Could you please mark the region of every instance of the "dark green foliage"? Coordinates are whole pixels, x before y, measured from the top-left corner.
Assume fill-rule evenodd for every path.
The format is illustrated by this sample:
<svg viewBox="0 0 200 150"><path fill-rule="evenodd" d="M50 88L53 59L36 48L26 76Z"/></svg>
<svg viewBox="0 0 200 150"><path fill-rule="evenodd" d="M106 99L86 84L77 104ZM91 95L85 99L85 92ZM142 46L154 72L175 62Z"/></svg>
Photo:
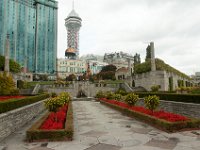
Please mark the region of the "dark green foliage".
<svg viewBox="0 0 200 150"><path fill-rule="evenodd" d="M134 73L136 74L140 74L148 72L152 71L151 70L151 64L150 60L147 61L140 64L136 64L134 69Z"/></svg>
<svg viewBox="0 0 200 150"><path fill-rule="evenodd" d="M173 91L173 77L170 77L169 80L169 90L170 92Z"/></svg>
<svg viewBox="0 0 200 150"><path fill-rule="evenodd" d="M158 91L160 87L159 85L155 85L151 87L151 91L154 92L158 92Z"/></svg>
<svg viewBox="0 0 200 150"><path fill-rule="evenodd" d="M110 91L107 91L105 94L107 99L114 99L114 93Z"/></svg>
<svg viewBox="0 0 200 150"><path fill-rule="evenodd" d="M102 72L112 71L115 72L117 68L116 66L112 65L107 65L103 67L101 71Z"/></svg>
<svg viewBox="0 0 200 150"><path fill-rule="evenodd" d="M106 80L116 80L115 74L116 73L112 71L108 71L106 72L101 72L97 74L99 75L97 75L99 79Z"/></svg>
<svg viewBox="0 0 200 150"><path fill-rule="evenodd" d="M168 72L171 72L180 76L187 79L190 79L190 77L174 68L164 62L163 60L157 58L155 59L156 63L156 70L162 70L162 71L164 70ZM135 67L135 74L140 74L145 73L151 71L151 63L149 59L147 60L146 61L146 62L139 64L138 63Z"/></svg>
<svg viewBox="0 0 200 150"><path fill-rule="evenodd" d="M129 93L126 97L124 101L125 101L128 105L133 106L136 104L139 99L139 96L133 93Z"/></svg>
<svg viewBox="0 0 200 150"><path fill-rule="evenodd" d="M105 98L106 97L104 93L102 91L98 91L95 97L98 98Z"/></svg>
<svg viewBox="0 0 200 150"><path fill-rule="evenodd" d="M159 97L158 97L155 95L151 96L145 97L144 102L145 102L145 106L146 108L151 110L153 113L154 109L155 111L158 106L159 106L160 100L159 102Z"/></svg>
<svg viewBox="0 0 200 150"><path fill-rule="evenodd" d="M125 89L123 88L119 88L115 93L117 94L121 94L123 96L127 95L127 93Z"/></svg>
<svg viewBox="0 0 200 150"><path fill-rule="evenodd" d="M149 61L151 58L151 48L149 44L146 49L146 56L145 61Z"/></svg>
<svg viewBox="0 0 200 150"><path fill-rule="evenodd" d="M52 92L51 95L52 98L57 97L57 94L54 92Z"/></svg>
<svg viewBox="0 0 200 150"><path fill-rule="evenodd" d="M155 95L159 97L161 99L159 100L173 101L178 102L193 103L199 103L200 105L200 95L190 94L183 94L167 93L161 93L145 92L139 92L135 93L138 94L140 98L143 98L149 95Z"/></svg>
<svg viewBox="0 0 200 150"><path fill-rule="evenodd" d="M199 128L200 126L200 120L198 119L192 119L187 121L181 122L170 122L147 115L139 112L133 111L123 108L120 107L109 103L103 102L105 101L100 101L101 103L106 105L117 110L122 112L124 114L130 117L134 117L134 118L144 122L153 126L159 129L163 130L167 132L177 132L183 129L190 129Z"/></svg>
<svg viewBox="0 0 200 150"><path fill-rule="evenodd" d="M71 102L70 101L68 108L66 119L65 125L65 129L55 130L41 130L39 129L40 127L47 117L48 117L49 113L48 113L42 118L33 125L26 133L26 140L30 142L43 140L52 141L67 141L65 140L71 141L73 138L73 134L74 130L73 125L73 111Z"/></svg>
<svg viewBox="0 0 200 150"><path fill-rule="evenodd" d="M37 102L45 99L49 97L49 94L41 94L43 95L31 96L19 99L11 99L13 100L4 101L0 102L0 113L3 113L17 108L21 107Z"/></svg>
<svg viewBox="0 0 200 150"><path fill-rule="evenodd" d="M11 59L10 59L9 63L10 71L14 73L19 73L21 71L21 67L18 63ZM4 71L5 59L5 57L0 55L0 70L3 71Z"/></svg>

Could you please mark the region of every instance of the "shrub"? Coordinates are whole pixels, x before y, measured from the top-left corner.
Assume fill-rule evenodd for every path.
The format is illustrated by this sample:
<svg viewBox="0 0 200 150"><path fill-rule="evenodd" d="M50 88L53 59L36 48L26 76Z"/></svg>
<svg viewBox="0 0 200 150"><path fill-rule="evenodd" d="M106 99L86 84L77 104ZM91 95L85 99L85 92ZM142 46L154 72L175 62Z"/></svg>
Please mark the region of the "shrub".
<svg viewBox="0 0 200 150"><path fill-rule="evenodd" d="M5 71L2 75L0 72L0 95L12 95L12 93L16 93L16 91L15 84L11 75L7 75Z"/></svg>
<svg viewBox="0 0 200 150"><path fill-rule="evenodd" d="M101 91L99 91L97 92L95 97L98 98L105 98L105 94Z"/></svg>
<svg viewBox="0 0 200 150"><path fill-rule="evenodd" d="M59 97L59 99L62 103L63 105L67 104L71 101L71 97L69 93L67 92L64 92L60 93L58 97Z"/></svg>
<svg viewBox="0 0 200 150"><path fill-rule="evenodd" d="M123 96L127 95L127 91L126 93L125 89L121 88L119 89L114 93L119 94L121 94Z"/></svg>
<svg viewBox="0 0 200 150"><path fill-rule="evenodd" d="M159 85L155 85L151 87L151 91L154 92L158 92L158 91L160 87Z"/></svg>
<svg viewBox="0 0 200 150"><path fill-rule="evenodd" d="M62 106L63 105L62 101L60 101L59 97L55 97L53 98L49 98L49 99L45 101L45 106L48 110L48 111L56 113L54 112L57 112L58 108Z"/></svg>
<svg viewBox="0 0 200 150"><path fill-rule="evenodd" d="M159 101L159 97L158 97L155 95L146 97L145 98L144 100L146 108L150 109L152 112L158 107L160 102Z"/></svg>
<svg viewBox="0 0 200 150"><path fill-rule="evenodd" d="M133 106L134 106L139 99L139 96L133 93L131 93L126 96L125 101L128 105Z"/></svg>
<svg viewBox="0 0 200 150"><path fill-rule="evenodd" d="M51 97L57 97L57 94L54 92L52 92L51 95Z"/></svg>
<svg viewBox="0 0 200 150"><path fill-rule="evenodd" d="M109 99L114 99L114 93L110 91L107 91L106 94L106 98Z"/></svg>
<svg viewBox="0 0 200 150"><path fill-rule="evenodd" d="M0 113L3 113L14 109L28 105L33 103L38 102L45 99L49 97L49 94L41 94L43 95L31 96L20 99L14 99L7 101L0 102Z"/></svg>
<svg viewBox="0 0 200 150"><path fill-rule="evenodd" d="M120 94L115 94L114 93L113 98L118 101L122 99L122 95Z"/></svg>

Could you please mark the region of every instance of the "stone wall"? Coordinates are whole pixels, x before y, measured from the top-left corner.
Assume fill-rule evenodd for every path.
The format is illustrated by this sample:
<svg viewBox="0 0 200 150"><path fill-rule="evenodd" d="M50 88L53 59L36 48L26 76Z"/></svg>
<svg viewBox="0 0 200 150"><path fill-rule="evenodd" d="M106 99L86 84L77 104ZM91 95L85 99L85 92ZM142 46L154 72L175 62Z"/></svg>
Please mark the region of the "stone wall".
<svg viewBox="0 0 200 150"><path fill-rule="evenodd" d="M10 111L9 111L5 113L0 114L0 141L4 139L4 138L8 136L13 132L14 132L26 124L36 116L40 113L45 110L45 108L43 104L43 101L42 101L26 106Z"/></svg>
<svg viewBox="0 0 200 150"><path fill-rule="evenodd" d="M180 102L176 102L168 101L160 100L160 104L158 109L164 110L166 111L175 113L190 117L199 118L200 118L200 104L186 103ZM137 105L142 106L144 106L144 102L143 99L141 100L137 103Z"/></svg>
<svg viewBox="0 0 200 150"><path fill-rule="evenodd" d="M173 79L173 90L175 90L178 86L178 80L183 80L185 86L185 82L188 81L188 80L184 78L173 73L168 72L164 71L151 71L149 72L135 75L134 78L135 86L137 87L141 86L145 88L147 91L151 91L151 87L154 85L160 85L160 91L168 91L169 89L169 78L172 77Z"/></svg>

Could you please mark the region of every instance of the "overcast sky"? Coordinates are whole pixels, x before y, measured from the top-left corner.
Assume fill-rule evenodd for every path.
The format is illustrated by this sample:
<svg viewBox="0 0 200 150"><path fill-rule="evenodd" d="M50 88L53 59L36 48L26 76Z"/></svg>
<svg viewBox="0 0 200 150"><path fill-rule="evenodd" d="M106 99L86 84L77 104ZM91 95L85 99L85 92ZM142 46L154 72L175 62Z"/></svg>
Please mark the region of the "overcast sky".
<svg viewBox="0 0 200 150"><path fill-rule="evenodd" d="M162 59L167 63L172 66L189 75L194 74L194 72L200 72L200 0L75 0L75 10L82 19L82 26L80 32L80 55L93 54L103 55L107 52L117 52L121 51L129 53L133 55L138 52L141 56L141 59L144 60L146 53L145 49L150 41L154 41L155 47L155 56ZM59 5L58 14L58 57L63 59L65 50L67 47L67 32L64 24L64 20L68 15L72 9L72 0L58 0Z"/></svg>

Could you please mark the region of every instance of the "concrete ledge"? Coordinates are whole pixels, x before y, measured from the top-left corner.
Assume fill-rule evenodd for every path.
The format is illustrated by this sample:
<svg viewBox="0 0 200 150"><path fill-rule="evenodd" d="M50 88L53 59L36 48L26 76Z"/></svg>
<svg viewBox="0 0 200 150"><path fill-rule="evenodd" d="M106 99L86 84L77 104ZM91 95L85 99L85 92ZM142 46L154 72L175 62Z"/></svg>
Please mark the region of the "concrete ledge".
<svg viewBox="0 0 200 150"><path fill-rule="evenodd" d="M26 124L40 113L45 110L43 103L45 100L38 102L19 108L11 111L5 112L7 113L0 114L0 141L2 140Z"/></svg>

